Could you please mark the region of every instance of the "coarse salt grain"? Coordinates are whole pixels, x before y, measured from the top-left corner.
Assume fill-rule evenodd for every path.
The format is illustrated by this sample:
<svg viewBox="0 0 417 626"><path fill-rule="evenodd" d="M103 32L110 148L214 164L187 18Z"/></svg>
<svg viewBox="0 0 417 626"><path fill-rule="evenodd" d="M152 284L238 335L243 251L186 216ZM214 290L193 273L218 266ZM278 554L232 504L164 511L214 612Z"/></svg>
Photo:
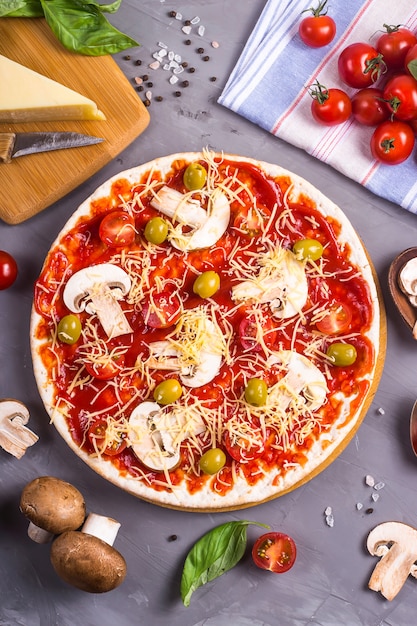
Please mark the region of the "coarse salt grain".
<svg viewBox="0 0 417 626"><path fill-rule="evenodd" d="M200 21L200 17L198 16L193 17L190 21L191 23L191 24L195 25L199 23Z"/></svg>
<svg viewBox="0 0 417 626"><path fill-rule="evenodd" d="M212 47L216 49L219 48L219 43L216 41L212 41L211 44Z"/></svg>
<svg viewBox="0 0 417 626"><path fill-rule="evenodd" d="M374 484L373 488L376 490L380 490L384 488L385 487L385 483L381 481L375 484Z"/></svg>
<svg viewBox="0 0 417 626"><path fill-rule="evenodd" d="M334 525L334 516L332 514L328 514L325 519L326 523L329 527L333 527Z"/></svg>
<svg viewBox="0 0 417 626"><path fill-rule="evenodd" d="M332 514L332 507L329 506L325 509L324 514L327 516Z"/></svg>
<svg viewBox="0 0 417 626"><path fill-rule="evenodd" d="M358 511L362 509L363 508L363 504L360 502L359 501L356 505L356 508Z"/></svg>
<svg viewBox="0 0 417 626"><path fill-rule="evenodd" d="M173 69L173 74L176 75L182 73L184 71L184 67L180 65L180 66L177 67Z"/></svg>
<svg viewBox="0 0 417 626"><path fill-rule="evenodd" d="M379 498L379 494L377 493L372 493L371 497L374 502L376 502Z"/></svg>
<svg viewBox="0 0 417 626"><path fill-rule="evenodd" d="M152 91L149 91L149 90L145 93L145 97L149 100L153 99L152 98Z"/></svg>
<svg viewBox="0 0 417 626"><path fill-rule="evenodd" d="M163 42L158 42L158 44L157 45L161 48L166 49L169 47Z"/></svg>
<svg viewBox="0 0 417 626"><path fill-rule="evenodd" d="M136 84L141 85L143 83L143 79L140 77L135 77L134 80Z"/></svg>
<svg viewBox="0 0 417 626"><path fill-rule="evenodd" d="M177 83L179 79L178 78L176 75L172 75L169 79L169 83L173 85L173 84Z"/></svg>
<svg viewBox="0 0 417 626"><path fill-rule="evenodd" d="M189 35L191 33L192 27L187 25L186 25L181 28L183 29L181 29L184 34Z"/></svg>
<svg viewBox="0 0 417 626"><path fill-rule="evenodd" d="M180 20L181 21L183 17L181 13L177 12L176 11L175 18L176 20Z"/></svg>
<svg viewBox="0 0 417 626"><path fill-rule="evenodd" d="M377 412L381 415L385 415L385 410L381 407L379 407Z"/></svg>
<svg viewBox="0 0 417 626"><path fill-rule="evenodd" d="M199 36L203 36L205 33L205 27L202 25L201 24L198 28L198 32L197 30Z"/></svg>
<svg viewBox="0 0 417 626"><path fill-rule="evenodd" d="M155 70L157 70L160 66L160 61L157 60L149 64L149 68Z"/></svg>
<svg viewBox="0 0 417 626"><path fill-rule="evenodd" d="M368 486L373 487L375 483L375 482L374 478L370 475L367 475L365 478L365 484Z"/></svg>

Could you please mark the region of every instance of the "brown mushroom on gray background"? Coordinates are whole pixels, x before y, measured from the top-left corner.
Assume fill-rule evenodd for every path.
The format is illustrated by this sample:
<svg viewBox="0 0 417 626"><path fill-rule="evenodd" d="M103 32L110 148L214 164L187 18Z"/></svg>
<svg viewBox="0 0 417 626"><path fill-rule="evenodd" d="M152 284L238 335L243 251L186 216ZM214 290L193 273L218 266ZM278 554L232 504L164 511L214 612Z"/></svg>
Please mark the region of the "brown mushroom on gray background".
<svg viewBox="0 0 417 626"><path fill-rule="evenodd" d="M92 513L90 513L80 531L68 531L56 537L52 544L50 556L51 562L58 575L67 583L81 590L92 593L101 593L113 590L123 582L126 574L126 563L123 557L113 546L120 524L114 519Z"/></svg>
<svg viewBox="0 0 417 626"><path fill-rule="evenodd" d="M20 502L20 510L30 521L28 529L28 536L38 543L45 543L52 540L53 536L70 530L75 530L81 527L86 517L86 508L84 498L78 489L66 481L50 476L43 476L35 479L27 484L22 491Z"/></svg>

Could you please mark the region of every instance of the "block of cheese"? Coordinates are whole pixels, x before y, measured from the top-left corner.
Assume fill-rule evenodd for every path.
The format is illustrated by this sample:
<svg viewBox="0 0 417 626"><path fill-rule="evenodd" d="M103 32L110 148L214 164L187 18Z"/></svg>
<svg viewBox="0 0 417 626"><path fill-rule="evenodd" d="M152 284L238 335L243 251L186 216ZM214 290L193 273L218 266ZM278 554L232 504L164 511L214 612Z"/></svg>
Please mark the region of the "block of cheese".
<svg viewBox="0 0 417 626"><path fill-rule="evenodd" d="M67 120L104 120L105 116L98 108L95 102L71 89L0 54L0 122L29 122Z"/></svg>

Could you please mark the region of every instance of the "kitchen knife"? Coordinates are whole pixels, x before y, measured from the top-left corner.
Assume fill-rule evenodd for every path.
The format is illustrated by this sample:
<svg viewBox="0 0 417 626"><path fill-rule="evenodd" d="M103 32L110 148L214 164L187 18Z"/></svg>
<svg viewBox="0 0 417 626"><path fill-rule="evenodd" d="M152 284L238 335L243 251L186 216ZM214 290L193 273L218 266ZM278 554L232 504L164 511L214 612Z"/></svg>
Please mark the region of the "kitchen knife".
<svg viewBox="0 0 417 626"><path fill-rule="evenodd" d="M0 133L0 163L8 163L14 158L25 155L49 151L85 146L102 142L104 139L98 137L72 132L33 132L29 133Z"/></svg>

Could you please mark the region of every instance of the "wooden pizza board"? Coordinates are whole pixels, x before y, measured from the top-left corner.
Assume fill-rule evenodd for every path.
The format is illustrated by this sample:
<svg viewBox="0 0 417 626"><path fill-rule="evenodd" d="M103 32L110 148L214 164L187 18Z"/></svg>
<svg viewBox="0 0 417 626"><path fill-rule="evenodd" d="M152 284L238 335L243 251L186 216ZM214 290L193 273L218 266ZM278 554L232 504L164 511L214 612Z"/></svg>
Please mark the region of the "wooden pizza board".
<svg viewBox="0 0 417 626"><path fill-rule="evenodd" d="M0 18L0 54L24 65L78 92L95 101L106 117L106 121L46 122L38 123L0 124L0 132L63 131L73 131L97 136L106 139L102 143L84 147L26 156L13 159L10 164L0 164L0 219L10 224L17 224L35 215L61 198L90 177L114 158L147 128L150 118L149 113L130 83L110 55L93 57L72 53L66 50L54 36L43 18Z"/></svg>

